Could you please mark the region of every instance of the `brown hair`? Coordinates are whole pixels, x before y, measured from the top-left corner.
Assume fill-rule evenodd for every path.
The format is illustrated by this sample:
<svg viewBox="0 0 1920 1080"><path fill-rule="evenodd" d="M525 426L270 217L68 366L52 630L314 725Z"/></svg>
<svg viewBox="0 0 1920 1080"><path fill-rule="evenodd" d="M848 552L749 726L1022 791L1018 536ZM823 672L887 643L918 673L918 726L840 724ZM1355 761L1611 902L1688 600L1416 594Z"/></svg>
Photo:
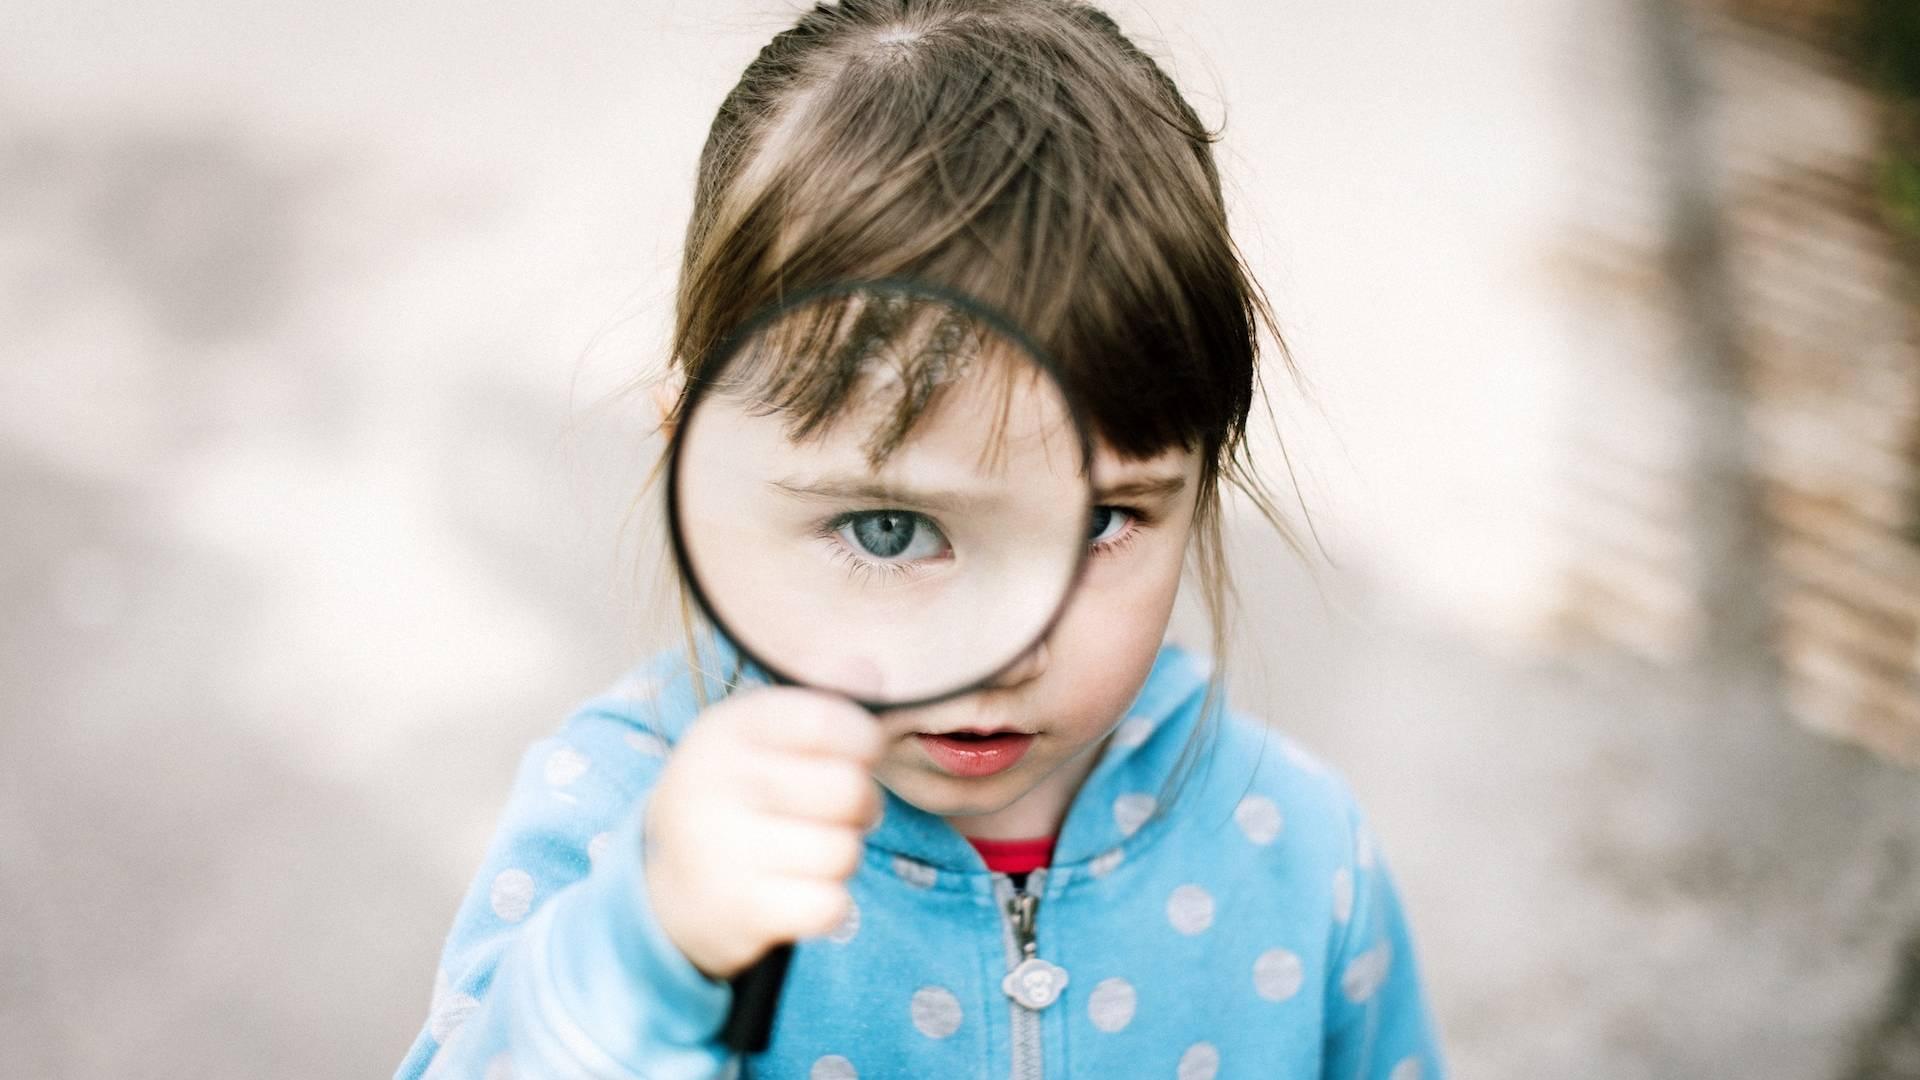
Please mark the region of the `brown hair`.
<svg viewBox="0 0 1920 1080"><path fill-rule="evenodd" d="M1121 457L1145 459L1178 444L1196 452L1201 468L1190 560L1211 620L1214 665L1203 706L1203 729L1224 684L1226 633L1234 594L1223 558L1219 489L1222 479L1244 492L1297 554L1306 554L1248 459L1246 426L1259 381L1258 338L1265 325L1290 373L1294 369L1265 299L1231 237L1212 145L1216 140L1162 69L1103 13L1076 0L843 0L818 4L761 50L723 102L702 151L672 330L671 361L692 378L717 344L754 312L798 291L833 281L905 277L959 290L1005 313L1050 353L1098 435ZM1175 771L1175 791L1201 753L1196 732Z"/></svg>

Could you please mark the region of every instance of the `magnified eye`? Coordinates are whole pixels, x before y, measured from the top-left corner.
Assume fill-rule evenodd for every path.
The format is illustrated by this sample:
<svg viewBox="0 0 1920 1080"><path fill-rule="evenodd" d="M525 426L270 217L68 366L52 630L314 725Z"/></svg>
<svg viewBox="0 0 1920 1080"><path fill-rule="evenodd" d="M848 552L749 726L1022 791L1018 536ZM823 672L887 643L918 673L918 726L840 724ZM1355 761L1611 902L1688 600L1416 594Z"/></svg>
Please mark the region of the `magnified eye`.
<svg viewBox="0 0 1920 1080"><path fill-rule="evenodd" d="M836 535L849 546L875 559L903 562L938 557L948 549L946 539L930 519L921 514L895 510L850 513L841 519Z"/></svg>

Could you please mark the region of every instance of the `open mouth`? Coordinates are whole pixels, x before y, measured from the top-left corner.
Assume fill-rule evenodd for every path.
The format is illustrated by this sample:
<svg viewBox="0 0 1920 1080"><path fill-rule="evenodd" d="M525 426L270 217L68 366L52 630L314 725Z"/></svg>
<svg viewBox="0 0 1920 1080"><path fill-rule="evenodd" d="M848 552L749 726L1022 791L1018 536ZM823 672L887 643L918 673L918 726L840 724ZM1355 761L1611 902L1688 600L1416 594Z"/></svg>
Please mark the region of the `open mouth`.
<svg viewBox="0 0 1920 1080"><path fill-rule="evenodd" d="M1033 735L1009 731L984 732L972 731L960 731L941 734L922 734L916 737L933 764L954 775L972 777L991 775L1010 767L1022 757L1034 739Z"/></svg>

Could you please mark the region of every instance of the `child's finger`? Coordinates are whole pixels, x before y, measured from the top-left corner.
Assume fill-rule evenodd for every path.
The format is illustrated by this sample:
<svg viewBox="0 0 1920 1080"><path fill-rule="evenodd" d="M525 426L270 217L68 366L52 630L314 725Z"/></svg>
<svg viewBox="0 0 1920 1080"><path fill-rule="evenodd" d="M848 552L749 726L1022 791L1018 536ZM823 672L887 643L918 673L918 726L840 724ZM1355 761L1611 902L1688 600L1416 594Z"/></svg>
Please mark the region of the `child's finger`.
<svg viewBox="0 0 1920 1080"><path fill-rule="evenodd" d="M864 849L863 837L859 830L793 818L767 817L760 823L757 840L762 845L756 854L762 869L775 875L831 881L844 881L858 868Z"/></svg>
<svg viewBox="0 0 1920 1080"><path fill-rule="evenodd" d="M881 727L868 712L839 697L795 688L780 688L762 692L767 696L744 717L748 736L760 746L802 754L848 758L870 765L878 762L882 745Z"/></svg>
<svg viewBox="0 0 1920 1080"><path fill-rule="evenodd" d="M844 922L851 905L851 895L843 884L808 878L774 878L765 883L764 906L760 909L761 933L785 941L829 933Z"/></svg>
<svg viewBox="0 0 1920 1080"><path fill-rule="evenodd" d="M879 809L880 795L866 767L840 759L786 755L756 754L746 768L751 804L763 811L831 823L864 826Z"/></svg>

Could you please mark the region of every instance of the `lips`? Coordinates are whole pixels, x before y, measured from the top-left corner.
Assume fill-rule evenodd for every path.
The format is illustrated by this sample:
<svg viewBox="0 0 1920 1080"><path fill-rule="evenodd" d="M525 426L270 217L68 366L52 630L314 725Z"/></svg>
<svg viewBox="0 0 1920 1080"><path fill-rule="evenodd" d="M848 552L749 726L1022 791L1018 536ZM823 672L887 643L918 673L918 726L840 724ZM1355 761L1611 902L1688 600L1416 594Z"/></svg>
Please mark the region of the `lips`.
<svg viewBox="0 0 1920 1080"><path fill-rule="evenodd" d="M964 777L980 777L995 774L1011 767L1024 755L1034 739L1034 735L1010 731L984 731L961 729L954 732L939 734L924 733L916 736L916 740L933 764L952 775Z"/></svg>

